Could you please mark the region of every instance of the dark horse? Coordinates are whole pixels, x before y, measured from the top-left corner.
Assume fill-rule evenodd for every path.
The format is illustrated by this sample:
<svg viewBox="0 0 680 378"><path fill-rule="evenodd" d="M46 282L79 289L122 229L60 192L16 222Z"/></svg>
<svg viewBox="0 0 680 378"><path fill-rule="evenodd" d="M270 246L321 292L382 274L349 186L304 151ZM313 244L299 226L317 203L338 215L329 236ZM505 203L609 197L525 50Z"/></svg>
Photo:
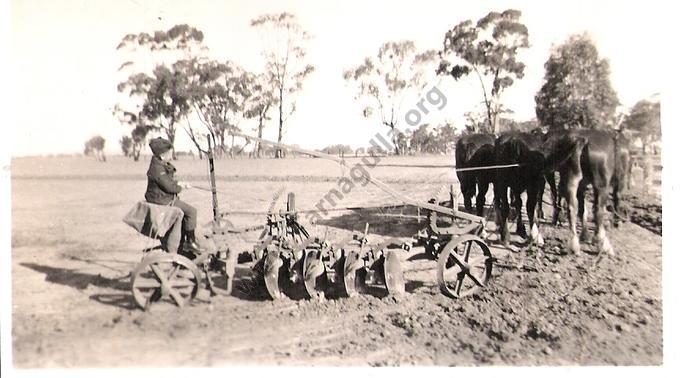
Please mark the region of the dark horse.
<svg viewBox="0 0 680 378"><path fill-rule="evenodd" d="M481 167L493 165L494 136L489 134L478 134L471 134L460 137L456 143L456 171L460 186L461 191L464 197L464 205L467 212L472 213L472 197L476 195L476 214L482 217L486 194L493 177L493 172L490 170L458 170L462 168Z"/></svg>
<svg viewBox="0 0 680 378"><path fill-rule="evenodd" d="M624 208L621 199L624 191L627 187L631 170L629 144L627 139L617 131L611 131L584 129L551 131L547 136L547 140L559 140L566 141L578 138L584 139L586 143L579 155L577 160L558 169L560 176L559 195L567 199L571 237L567 247L575 253L580 253L580 245L576 229L576 214L578 213L582 226L581 241L590 241L587 225L587 214L585 210L585 192L588 185L592 185L594 197L593 206L596 228L595 240L598 247L598 251L613 254L613 249L605 233L605 227L607 215L606 207L611 191L614 212L621 212ZM557 221L559 214L559 200L555 200L553 223ZM552 181L551 186L556 185Z"/></svg>
<svg viewBox="0 0 680 378"><path fill-rule="evenodd" d="M508 189L510 189L518 217L517 222L517 233L526 239L527 235L521 216L522 201L520 195L526 191L527 195L526 209L531 233L528 240L536 242L539 246L543 244L543 239L539 232L535 219L536 206L541 197L545 182L544 174L555 170L564 165L583 148L585 141L581 138L556 138L544 140L543 136L538 133L509 132L502 134L496 139L494 149L494 164L501 165L519 164L519 167L504 168L494 170L494 206L496 213L496 221L503 242L507 245L509 241L509 232L507 223L510 207L508 199Z"/></svg>

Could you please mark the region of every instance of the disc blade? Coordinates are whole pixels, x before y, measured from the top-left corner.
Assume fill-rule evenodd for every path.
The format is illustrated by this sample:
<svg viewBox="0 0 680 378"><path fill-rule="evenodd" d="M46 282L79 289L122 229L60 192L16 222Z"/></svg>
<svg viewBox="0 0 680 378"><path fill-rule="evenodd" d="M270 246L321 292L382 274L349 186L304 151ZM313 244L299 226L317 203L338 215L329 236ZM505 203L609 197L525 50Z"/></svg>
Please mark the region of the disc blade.
<svg viewBox="0 0 680 378"><path fill-rule="evenodd" d="M321 276L325 273L325 266L320 259L319 251L313 250L305 254L304 258L303 273L304 283L307 294L313 299L320 299L324 298L324 289L319 281Z"/></svg>
<svg viewBox="0 0 680 378"><path fill-rule="evenodd" d="M360 259L358 252L352 251L347 254L345 261L343 272L343 284L345 291L350 298L358 294L360 289L358 285L357 274L357 270L363 267L363 260Z"/></svg>
<svg viewBox="0 0 680 378"><path fill-rule="evenodd" d="M396 295L403 295L405 292L405 283L402 269L399 258L396 251L388 250L385 255L384 270L385 276L384 281L389 294Z"/></svg>
<svg viewBox="0 0 680 378"><path fill-rule="evenodd" d="M279 285L279 277L280 267L282 266L282 262L277 253L273 252L269 252L265 257L264 264L264 282L268 293L272 299L276 300L282 297L281 291Z"/></svg>

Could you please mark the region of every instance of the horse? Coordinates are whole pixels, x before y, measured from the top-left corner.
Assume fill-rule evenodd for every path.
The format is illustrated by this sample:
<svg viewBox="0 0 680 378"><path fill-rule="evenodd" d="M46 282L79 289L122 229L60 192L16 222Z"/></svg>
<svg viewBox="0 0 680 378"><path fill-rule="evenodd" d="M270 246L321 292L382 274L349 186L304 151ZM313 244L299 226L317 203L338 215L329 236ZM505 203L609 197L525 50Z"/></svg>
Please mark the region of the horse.
<svg viewBox="0 0 680 378"><path fill-rule="evenodd" d="M456 143L455 157L456 159L456 172L460 185L461 192L464 197L464 205L467 212L472 213L472 197L476 195L476 214L482 217L485 203L485 199L488 189L493 177L493 173L489 170L480 170L462 171L457 169L464 168L489 166L493 164L494 135L477 133L462 136Z"/></svg>
<svg viewBox="0 0 680 378"><path fill-rule="evenodd" d="M496 140L494 147L494 163L500 165L518 164L518 167L496 169L494 173L494 207L496 211L496 220L502 241L507 246L509 242L509 234L507 222L510 206L508 199L508 189L510 189L517 214L517 234L527 239L526 229L522 221L521 212L522 202L520 195L526 191L527 195L526 209L531 233L529 237L529 242L536 242L540 247L543 243L543 239L539 232L535 218L536 205L542 196L542 192L545 186L545 174L553 171L566 164L578 154L585 144L584 138L556 138L544 140L543 136L537 133L513 132L502 133Z"/></svg>
<svg viewBox="0 0 680 378"><path fill-rule="evenodd" d="M594 200L593 205L596 227L596 240L598 251L613 254L613 249L606 235L605 226L607 215L606 209L610 191L612 195L613 210L618 213L625 209L620 199L629 184L631 166L630 159L629 142L624 136L617 132L611 131L587 129L575 129L554 131L549 133L548 139L568 139L579 138L585 140L585 145L577 160L558 169L560 175L559 194L554 204L553 223L557 223L560 209L559 204L559 197L566 197L569 211L570 239L567 248L576 254L580 253L580 241L586 242L590 241L587 225L587 214L585 210L585 192L589 184L593 187ZM582 230L579 241L576 230L576 214L581 220ZM614 225L618 225L618 219L615 219ZM553 180L551 187L556 186Z"/></svg>

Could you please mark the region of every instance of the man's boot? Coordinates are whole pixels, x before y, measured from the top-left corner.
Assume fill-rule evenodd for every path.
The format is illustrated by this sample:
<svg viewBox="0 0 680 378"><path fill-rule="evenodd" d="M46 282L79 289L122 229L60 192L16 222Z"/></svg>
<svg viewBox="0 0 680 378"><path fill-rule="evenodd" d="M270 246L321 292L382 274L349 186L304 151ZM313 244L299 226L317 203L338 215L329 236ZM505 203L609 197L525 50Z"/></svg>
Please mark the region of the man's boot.
<svg viewBox="0 0 680 378"><path fill-rule="evenodd" d="M187 230L185 234L185 240L182 246L182 251L192 253L196 255L200 255L204 251L196 241L195 233L194 230Z"/></svg>

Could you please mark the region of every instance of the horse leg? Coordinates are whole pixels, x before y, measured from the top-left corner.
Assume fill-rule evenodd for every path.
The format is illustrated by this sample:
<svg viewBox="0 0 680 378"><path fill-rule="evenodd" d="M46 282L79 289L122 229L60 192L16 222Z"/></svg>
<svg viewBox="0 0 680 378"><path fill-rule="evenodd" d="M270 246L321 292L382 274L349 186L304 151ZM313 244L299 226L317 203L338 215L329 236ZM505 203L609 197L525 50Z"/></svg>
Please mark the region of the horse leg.
<svg viewBox="0 0 680 378"><path fill-rule="evenodd" d="M475 194L475 184L474 179L470 179L469 175L465 175L463 179L460 181L461 191L464 197L464 206L467 213L472 213L472 198Z"/></svg>
<svg viewBox="0 0 680 378"><path fill-rule="evenodd" d="M578 210L578 214L581 221L582 230L581 232L580 241L588 243L592 241L588 229L587 212L585 204L585 193L588 185L580 185L577 192Z"/></svg>
<svg viewBox="0 0 680 378"><path fill-rule="evenodd" d="M486 180L480 180L478 188L478 191L476 199L476 210L478 216L483 216L486 196L489 186L489 182Z"/></svg>
<svg viewBox="0 0 680 378"><path fill-rule="evenodd" d="M542 192L540 188L545 186L545 182L542 176L540 182L535 185L529 186L527 193L527 212L530 228L530 236L529 240L532 242L535 242L538 247L542 247L544 244L543 238L538 229L535 217L535 212L538 201L540 197L538 193Z"/></svg>
<svg viewBox="0 0 680 378"><path fill-rule="evenodd" d="M607 214L605 206L609 192L604 188L594 186L594 191L595 201L594 208L594 212L596 227L596 240L599 253L608 253L609 255L613 255L614 251L606 235L605 226L606 218Z"/></svg>
<svg viewBox="0 0 680 378"><path fill-rule="evenodd" d="M513 192L514 198L514 202L513 202L516 213L516 222L517 226L516 233L521 237L526 239L527 235L525 227L523 223L522 216L522 205L521 190L514 190Z"/></svg>
<svg viewBox="0 0 680 378"><path fill-rule="evenodd" d="M613 208L615 213L613 217L613 225L618 228L622 222L626 222L629 213L629 209L627 205L622 202L624 190L626 190L624 183L623 185L618 179L614 186L613 193Z"/></svg>
<svg viewBox="0 0 680 378"><path fill-rule="evenodd" d="M545 179L540 180L544 183L543 184L542 186L538 188L538 191L536 199L537 200L536 207L537 205L536 216L540 219L545 219L544 213L543 210L543 198L545 187Z"/></svg>
<svg viewBox="0 0 680 378"><path fill-rule="evenodd" d="M507 248L509 245L509 232L507 224L507 220L509 213L509 207L507 195L507 186L498 182L494 182L494 206L497 229L500 235L500 239Z"/></svg>
<svg viewBox="0 0 680 378"><path fill-rule="evenodd" d="M570 237L566 248L576 254L580 254L580 244L576 227L577 219L576 220L578 202L577 201L577 194L579 183L581 179L580 171L579 174L571 174L566 185L566 194L568 214L569 221ZM562 182L564 178L560 177L560 182Z"/></svg>
<svg viewBox="0 0 680 378"><path fill-rule="evenodd" d="M558 225L559 221L559 216L561 208L560 203L561 199L564 195L564 187L563 180L560 180L559 187L559 194L558 191L558 187L556 183L555 173L554 172L545 176L550 188L553 205L553 216L552 225Z"/></svg>

